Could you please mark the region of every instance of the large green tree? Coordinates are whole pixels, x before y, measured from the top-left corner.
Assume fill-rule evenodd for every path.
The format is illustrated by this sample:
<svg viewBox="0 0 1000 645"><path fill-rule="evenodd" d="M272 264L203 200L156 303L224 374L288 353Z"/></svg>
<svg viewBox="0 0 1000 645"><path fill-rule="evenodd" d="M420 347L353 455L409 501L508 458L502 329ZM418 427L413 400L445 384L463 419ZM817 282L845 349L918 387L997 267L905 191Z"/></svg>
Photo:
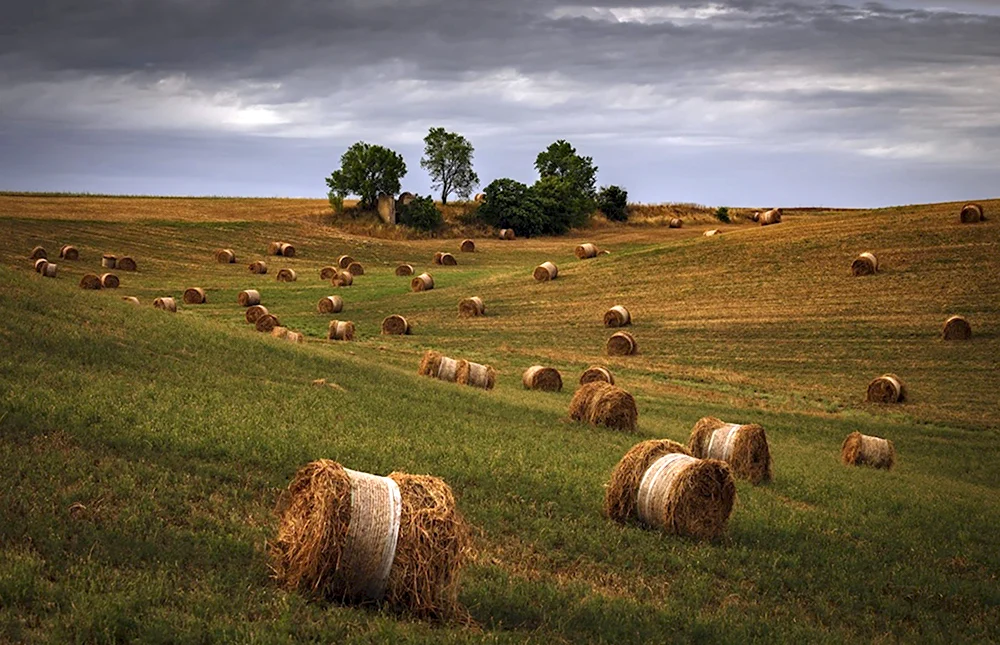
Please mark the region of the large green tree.
<svg viewBox="0 0 1000 645"><path fill-rule="evenodd" d="M357 141L341 157L341 167L330 175L326 180L331 192L341 197L348 195L356 195L360 197L360 206L364 209L375 208L377 199L380 194L397 194L400 189L400 181L407 171L405 161L401 155L385 147Z"/></svg>
<svg viewBox="0 0 1000 645"><path fill-rule="evenodd" d="M596 180L597 168L593 163L592 158L578 155L575 148L568 142L564 140L558 140L550 145L547 149L539 153L536 159L535 167L542 179L549 177L556 177L568 182L575 192L581 197L591 200L596 199Z"/></svg>
<svg viewBox="0 0 1000 645"><path fill-rule="evenodd" d="M468 198L479 183L479 179L472 166L474 149L470 142L462 135L446 131L440 127L430 129L424 140L425 144L424 156L421 160L421 167L427 170L432 180L432 188L441 190L441 202L446 205L449 194L454 193L463 198Z"/></svg>

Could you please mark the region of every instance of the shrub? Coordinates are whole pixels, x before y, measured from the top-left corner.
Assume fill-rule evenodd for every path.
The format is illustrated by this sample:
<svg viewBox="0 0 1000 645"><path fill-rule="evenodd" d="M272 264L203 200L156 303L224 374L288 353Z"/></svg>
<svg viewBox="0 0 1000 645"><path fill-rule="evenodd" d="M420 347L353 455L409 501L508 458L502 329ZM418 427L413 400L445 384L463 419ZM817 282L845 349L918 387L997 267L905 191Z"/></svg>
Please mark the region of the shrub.
<svg viewBox="0 0 1000 645"><path fill-rule="evenodd" d="M731 221L728 207L721 206L723 207L718 207L714 214L717 219L721 222L726 223L730 223Z"/></svg>
<svg viewBox="0 0 1000 645"><path fill-rule="evenodd" d="M443 217L431 197L417 197L401 208L398 215L399 223L419 230L432 231L441 227L443 223Z"/></svg>
<svg viewBox="0 0 1000 645"><path fill-rule="evenodd" d="M539 179L531 189L541 208L542 216L542 232L549 234L563 234L573 227L580 226L585 223L592 210L592 201L580 192L567 180L559 177L550 175Z"/></svg>
<svg viewBox="0 0 1000 645"><path fill-rule="evenodd" d="M539 201L533 190L521 182L506 177L492 181L485 189L485 201L476 211L480 220L487 225L497 228L511 228L520 236L528 237L541 234L545 229L545 221Z"/></svg>
<svg viewBox="0 0 1000 645"><path fill-rule="evenodd" d="M618 221L627 221L628 215L627 191L616 185L604 187L599 191L597 198L597 204L598 208L609 220Z"/></svg>
<svg viewBox="0 0 1000 645"><path fill-rule="evenodd" d="M344 210L344 197L332 190L328 194L329 202L334 213L338 215L342 214Z"/></svg>

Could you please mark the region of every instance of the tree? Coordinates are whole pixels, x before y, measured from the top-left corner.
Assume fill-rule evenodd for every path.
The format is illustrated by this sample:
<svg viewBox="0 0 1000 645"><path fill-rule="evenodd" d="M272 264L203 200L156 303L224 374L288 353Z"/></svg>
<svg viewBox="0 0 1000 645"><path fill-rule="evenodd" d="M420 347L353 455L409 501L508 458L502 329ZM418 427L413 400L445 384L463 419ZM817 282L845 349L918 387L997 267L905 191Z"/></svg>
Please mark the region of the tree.
<svg viewBox="0 0 1000 645"><path fill-rule="evenodd" d="M542 216L542 233L559 235L567 232L570 228L583 225L592 211L590 207L590 200L580 195L576 188L566 179L550 175L541 178L530 189L541 208Z"/></svg>
<svg viewBox="0 0 1000 645"><path fill-rule="evenodd" d="M401 208L399 214L399 223L416 229L430 231L437 229L443 224L443 217L430 196L424 197L416 196L413 200Z"/></svg>
<svg viewBox="0 0 1000 645"><path fill-rule="evenodd" d="M591 157L584 157L577 154L575 148L568 142L564 140L559 140L537 155L535 166L541 178L553 176L565 179L581 195L591 200L596 197L596 177L597 169Z"/></svg>
<svg viewBox="0 0 1000 645"><path fill-rule="evenodd" d="M520 236L531 236L543 233L545 229L545 220L540 203L533 190L521 182L508 178L496 179L486 187L484 191L486 198L477 211L477 216L488 225L498 228L511 228Z"/></svg>
<svg viewBox="0 0 1000 645"><path fill-rule="evenodd" d="M400 189L400 180L406 173L406 165L402 156L387 148L362 142L356 142L341 156L341 167L330 175L326 180L331 192L342 197L351 194L358 195L361 201L360 205L362 209L373 209L380 194L397 194Z"/></svg>
<svg viewBox="0 0 1000 645"><path fill-rule="evenodd" d="M602 188L599 192L597 198L597 204L599 209L609 220L616 221L627 221L628 217L628 201L627 191L616 185L610 185Z"/></svg>
<svg viewBox="0 0 1000 645"><path fill-rule="evenodd" d="M479 183L479 179L472 167L474 149L470 142L461 134L446 132L443 127L431 128L424 140L425 144L424 156L421 160L421 167L429 172L432 180L432 188L441 190L441 203L446 204L449 195L454 192L459 196L467 199Z"/></svg>

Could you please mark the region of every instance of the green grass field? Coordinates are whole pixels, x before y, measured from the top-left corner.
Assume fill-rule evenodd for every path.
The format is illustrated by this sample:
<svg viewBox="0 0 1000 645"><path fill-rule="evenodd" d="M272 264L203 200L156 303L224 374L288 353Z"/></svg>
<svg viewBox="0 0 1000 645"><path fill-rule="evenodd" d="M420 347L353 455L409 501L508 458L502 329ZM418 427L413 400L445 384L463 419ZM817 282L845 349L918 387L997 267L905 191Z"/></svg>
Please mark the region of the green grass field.
<svg viewBox="0 0 1000 645"><path fill-rule="evenodd" d="M266 201L188 200L172 220L170 200L125 199L0 197L0 642L442 642L557 643L696 642L986 642L1000 640L1000 201L984 202L990 221L960 226L955 203L865 211L788 211L780 226L731 225L713 239L700 234L719 223L694 217L680 231L654 226L601 226L562 238L478 240L476 254L458 254L459 239L400 240L359 237L322 223L322 202ZM313 602L279 589L271 578L265 544L276 534L275 501L298 467L319 457L378 474L398 470L444 477L474 529L476 556L463 575L460 596L475 624L429 624L384 611ZM774 459L775 482L757 488L741 482L727 534L717 542L695 542L602 518L603 486L618 459L637 441L663 437L685 442L696 419L705 416L765 425ZM639 402L639 432L629 436L568 421L567 407L580 372L590 364L606 364ZM493 365L501 372L490 393L415 375L426 348ZM889 472L840 465L839 443L852 430L891 438L898 449L897 467ZM298 346L252 331L235 294L256 287L270 311L309 339ZM606 358L601 316L614 303L630 307L641 353L631 358ZM103 252L133 255L140 266L116 291L82 291L76 285L85 272L99 273ZM907 383L909 402L880 408L863 403L869 379L893 371ZM68 242L81 249L80 261L61 262L58 279L35 275L26 254L39 243L53 256ZM319 269L348 252L366 266L353 287L338 289L319 279ZM535 362L560 368L566 386L556 394L522 390L520 373ZM156 296L179 296L190 285L207 289L208 303L165 314L149 305ZM436 289L416 295L392 270L402 260L434 274ZM964 344L940 341L940 325L954 312L970 319L975 337ZM866 249L876 253L884 270L874 277L851 278L850 261ZM323 340L330 318L355 321L359 337L349 344ZM415 329L409 337L379 336L383 316L404 314ZM486 301L487 318L458 319L457 301L476 294ZM542 284L531 280L531 268L546 259L560 266L559 280ZM333 293L345 298L345 311L332 317L316 313L317 300ZM296 258L264 257L268 240L294 242ZM591 240L612 254L579 262L572 249ZM236 250L238 264L216 265L211 254L221 246ZM438 249L456 254L458 267L431 267ZM276 283L277 268L298 270L297 283ZM250 276L246 265L266 258L269 274Z"/></svg>

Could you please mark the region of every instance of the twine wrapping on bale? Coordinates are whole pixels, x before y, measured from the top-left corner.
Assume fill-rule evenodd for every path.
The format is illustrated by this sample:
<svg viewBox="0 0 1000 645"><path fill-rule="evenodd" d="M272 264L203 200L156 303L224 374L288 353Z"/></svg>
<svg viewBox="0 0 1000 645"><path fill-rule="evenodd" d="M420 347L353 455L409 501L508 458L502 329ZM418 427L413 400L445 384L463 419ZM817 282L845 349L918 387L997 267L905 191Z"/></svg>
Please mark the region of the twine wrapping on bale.
<svg viewBox="0 0 1000 645"><path fill-rule="evenodd" d="M131 296L125 296L121 298L125 302L127 302L134 305L139 305L140 303L139 299L137 297Z"/></svg>
<svg viewBox="0 0 1000 645"><path fill-rule="evenodd" d="M533 272L533 276L536 281L548 281L556 279L558 275L558 270L555 264L547 261L536 267Z"/></svg>
<svg viewBox="0 0 1000 645"><path fill-rule="evenodd" d="M280 247L280 252L279 254L285 257L295 257L296 253L296 250L294 246L288 243L282 243Z"/></svg>
<svg viewBox="0 0 1000 645"><path fill-rule="evenodd" d="M879 403L883 404L900 403L904 402L906 398L906 391L905 386L901 380L895 374L886 374L875 379L868 385L866 400L870 403Z"/></svg>
<svg viewBox="0 0 1000 645"><path fill-rule="evenodd" d="M108 268L112 269L116 268L116 263L117 259L116 256L108 254L102 255L101 266L104 268Z"/></svg>
<svg viewBox="0 0 1000 645"><path fill-rule="evenodd" d="M607 354L610 356L625 356L637 353L637 343L634 337L628 332L620 331L612 335L607 342Z"/></svg>
<svg viewBox="0 0 1000 645"><path fill-rule="evenodd" d="M39 246L35 246L32 250L28 258L34 260L43 259L47 259L47 252L43 247Z"/></svg>
<svg viewBox="0 0 1000 645"><path fill-rule="evenodd" d="M343 307L343 299L339 296L334 295L321 298L318 303L318 312L323 314L338 313L342 311Z"/></svg>
<svg viewBox="0 0 1000 645"><path fill-rule="evenodd" d="M623 389L602 381L595 381L583 385L575 392L570 404L569 413L573 420L586 422L592 425L601 425L620 431L635 432L638 414L634 397Z"/></svg>
<svg viewBox="0 0 1000 645"><path fill-rule="evenodd" d="M561 375L555 368L547 367L540 365L536 365L528 368L523 374L522 381L525 389L553 392L561 391L563 385Z"/></svg>
<svg viewBox="0 0 1000 645"><path fill-rule="evenodd" d="M631 325L632 320L629 311L623 306L619 305L615 305L608 310L604 315L604 326L614 328Z"/></svg>
<svg viewBox="0 0 1000 645"><path fill-rule="evenodd" d="M255 324L260 317L270 314L269 313L268 309L262 305L257 304L255 305L249 306L245 313L245 321L250 324Z"/></svg>
<svg viewBox="0 0 1000 645"><path fill-rule="evenodd" d="M668 225L669 228L682 228L684 222L679 218L671 218Z"/></svg>
<svg viewBox="0 0 1000 645"><path fill-rule="evenodd" d="M606 487L604 511L609 518L619 523L637 522L676 535L700 539L714 539L724 533L736 498L736 486L729 467L723 462L715 460L703 460L690 456L681 444L667 440L650 440L639 443L631 449L616 466Z"/></svg>
<svg viewBox="0 0 1000 645"><path fill-rule="evenodd" d="M603 382L614 385L615 381L613 374L606 367L600 366L590 366L582 374L579 381L580 385L584 385L593 382Z"/></svg>
<svg viewBox="0 0 1000 645"><path fill-rule="evenodd" d="M421 292L433 289L434 287L434 281L432 275L425 272L416 277L411 280L411 291L416 292Z"/></svg>
<svg viewBox="0 0 1000 645"><path fill-rule="evenodd" d="M459 384L477 387L482 389L491 390L495 386L496 376L496 370L491 366L463 360L458 363L456 376L456 380Z"/></svg>
<svg viewBox="0 0 1000 645"><path fill-rule="evenodd" d="M268 269L266 262L262 261L255 261L249 265L249 271L254 274L262 275L267 273Z"/></svg>
<svg viewBox="0 0 1000 645"><path fill-rule="evenodd" d="M872 275L878 272L878 261L875 255L869 252L863 252L852 262L851 267L852 275L857 276L861 276Z"/></svg>
<svg viewBox="0 0 1000 645"><path fill-rule="evenodd" d="M721 235L721 231L717 229L713 229L711 230L705 231L703 235L706 237L710 237L714 236Z"/></svg>
<svg viewBox="0 0 1000 645"><path fill-rule="evenodd" d="M972 334L971 325L964 317L956 315L947 319L942 329L942 338L947 341L956 340L967 340L971 338Z"/></svg>
<svg viewBox="0 0 1000 645"><path fill-rule="evenodd" d="M350 263L347 268L347 271L353 275L351 276L357 276L364 275L364 268L360 263L355 261Z"/></svg>
<svg viewBox="0 0 1000 645"><path fill-rule="evenodd" d="M236 263L237 259L235 253L232 249L218 249L215 254L216 261L219 263L228 264Z"/></svg>
<svg viewBox="0 0 1000 645"><path fill-rule="evenodd" d="M448 366L444 372L451 377L449 378L453 383L457 375L457 361L443 356L442 354L433 350L428 350L423 356L420 364L418 368L418 374L422 376L428 376L434 378L441 378L442 373L441 366L443 361L448 360Z"/></svg>
<svg viewBox="0 0 1000 645"><path fill-rule="evenodd" d="M356 261L349 255L342 255L338 257L337 263L340 269L347 269L352 262Z"/></svg>
<svg viewBox="0 0 1000 645"><path fill-rule="evenodd" d="M100 277L94 274L85 274L81 279L79 286L82 289L86 289L97 290L102 288L101 279Z"/></svg>
<svg viewBox="0 0 1000 645"><path fill-rule="evenodd" d="M499 238L502 240L514 240L516 236L513 229L500 229L499 234Z"/></svg>
<svg viewBox="0 0 1000 645"><path fill-rule="evenodd" d="M740 425L727 423L713 417L705 417L696 422L689 439L688 448L694 457L706 459L715 459L728 463L735 477L748 480L754 485L771 481L773 477L772 462L764 428L757 424Z"/></svg>
<svg viewBox="0 0 1000 645"><path fill-rule="evenodd" d="M170 297L161 297L154 299L153 304L154 308L161 310L172 312L177 312L177 307L174 298Z"/></svg>
<svg viewBox="0 0 1000 645"><path fill-rule="evenodd" d="M782 211L779 207L778 209L772 209L764 212L760 217L760 222L761 226L765 226L780 223L782 215Z"/></svg>
<svg viewBox="0 0 1000 645"><path fill-rule="evenodd" d="M276 327L280 326L280 321L274 314L266 313L256 319L255 323L254 323L256 331L264 333L269 333Z"/></svg>
<svg viewBox="0 0 1000 645"><path fill-rule="evenodd" d="M331 280L338 272L338 268L333 266L327 266L322 268L320 272L320 276L321 280Z"/></svg>
<svg viewBox="0 0 1000 645"><path fill-rule="evenodd" d="M206 294L203 288L196 287L192 287L186 289L183 295L183 300L184 304L203 304L207 302Z"/></svg>
<svg viewBox="0 0 1000 645"><path fill-rule="evenodd" d="M412 265L408 264L400 264L395 270L395 276L409 276L413 274L413 269Z"/></svg>
<svg viewBox="0 0 1000 645"><path fill-rule="evenodd" d="M465 298L459 302L458 307L459 315L463 317L476 317L485 315L485 305L482 299L477 296Z"/></svg>
<svg viewBox="0 0 1000 645"><path fill-rule="evenodd" d="M349 341L353 340L355 332L355 326L353 322L349 321L344 321L334 320L329 323L327 339L332 340L336 340Z"/></svg>
<svg viewBox="0 0 1000 645"><path fill-rule="evenodd" d="M34 265L34 269L36 273L42 273L45 267L48 263L47 259L43 258L35 259Z"/></svg>
<svg viewBox="0 0 1000 645"><path fill-rule="evenodd" d="M273 241L268 244L267 250L267 254L277 256L281 255L281 248L282 242L277 241Z"/></svg>
<svg viewBox="0 0 1000 645"><path fill-rule="evenodd" d="M124 256L117 259L116 266L117 269L125 271L131 271L133 272L137 270L137 264L134 259L129 256Z"/></svg>
<svg viewBox="0 0 1000 645"><path fill-rule="evenodd" d="M120 281L118 277L114 274L110 273L105 273L100 276L101 287L107 289L117 289L120 285Z"/></svg>
<svg viewBox="0 0 1000 645"><path fill-rule="evenodd" d="M261 300L259 291L252 289L240 291L238 297L238 305L245 307L249 307L255 305L259 305Z"/></svg>
<svg viewBox="0 0 1000 645"><path fill-rule="evenodd" d="M466 239L462 241L460 247L460 251L466 253L476 252L475 243L472 239Z"/></svg>
<svg viewBox="0 0 1000 645"><path fill-rule="evenodd" d="M578 259L585 259L596 258L598 254L598 249L593 243L583 243L575 247L575 254Z"/></svg>
<svg viewBox="0 0 1000 645"><path fill-rule="evenodd" d="M58 264L50 263L46 261L45 265L41 269L41 275L44 277L54 278L57 276Z"/></svg>
<svg viewBox="0 0 1000 645"><path fill-rule="evenodd" d="M276 276L277 282L293 282L297 280L297 276L296 272L292 269L286 268L282 268L277 272Z"/></svg>
<svg viewBox="0 0 1000 645"><path fill-rule="evenodd" d="M403 316L397 315L390 315L383 320L381 326L381 333L384 335L405 335L410 334L411 330L410 324Z"/></svg>
<svg viewBox="0 0 1000 645"><path fill-rule="evenodd" d="M69 261L74 261L79 259L79 252L77 248L71 245L64 245L60 251L60 258L65 259Z"/></svg>
<svg viewBox="0 0 1000 645"><path fill-rule="evenodd" d="M859 432L853 432L845 438L841 450L842 462L846 465L861 466L865 465L880 469L890 470L894 465L896 453L893 441L877 437L865 435Z"/></svg>
<svg viewBox="0 0 1000 645"><path fill-rule="evenodd" d="M976 223L984 220L982 206L975 203L969 203L963 207L960 213L960 223Z"/></svg>

